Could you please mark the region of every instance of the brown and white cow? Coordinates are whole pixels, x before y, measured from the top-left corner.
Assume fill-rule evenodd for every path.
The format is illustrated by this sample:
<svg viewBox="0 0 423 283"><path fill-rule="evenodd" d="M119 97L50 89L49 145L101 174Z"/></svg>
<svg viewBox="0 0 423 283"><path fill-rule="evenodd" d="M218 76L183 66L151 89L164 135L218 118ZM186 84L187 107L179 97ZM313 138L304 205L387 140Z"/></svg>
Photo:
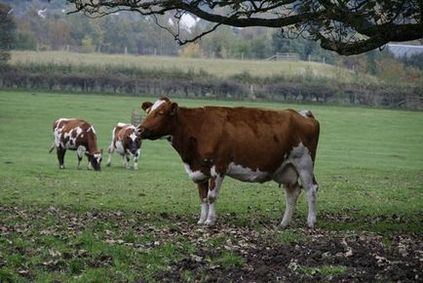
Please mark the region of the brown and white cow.
<svg viewBox="0 0 423 283"><path fill-rule="evenodd" d="M101 170L102 150L99 150L97 146L97 139L94 127L84 120L72 118L71 119L65 118L60 118L53 123L53 127L54 141L49 151L52 152L54 148L56 148L59 164L59 168L64 169L64 157L67 150L76 150L78 159L78 168L80 167L80 163L85 153L88 159L88 168L92 167L95 170Z"/></svg>
<svg viewBox="0 0 423 283"><path fill-rule="evenodd" d="M319 124L310 111L299 112L292 110L279 111L239 107L234 108L224 107L213 107L189 108L181 107L164 96L154 103L144 102L141 107L148 113L138 128L142 138L154 140L163 137L167 137L184 162L186 171L191 179L197 184L201 201L201 212L198 224L212 225L216 222L215 202L218 196L223 180L226 175L245 182L263 182L272 180L279 184L283 184L286 192L286 209L280 226L286 227L290 223L301 188L305 190L308 202L308 217L307 222L309 227L314 227L316 220L316 195L318 187L313 171L319 135Z"/></svg>
<svg viewBox="0 0 423 283"><path fill-rule="evenodd" d="M112 139L111 144L108 151L109 155L107 166L111 166L111 161L112 155L114 151L121 155L124 161L124 166L129 169L130 167L129 163L132 156L133 162L133 168L138 170L138 160L140 156L141 138L137 133L137 128L130 124L119 123L113 128L112 135Z"/></svg>

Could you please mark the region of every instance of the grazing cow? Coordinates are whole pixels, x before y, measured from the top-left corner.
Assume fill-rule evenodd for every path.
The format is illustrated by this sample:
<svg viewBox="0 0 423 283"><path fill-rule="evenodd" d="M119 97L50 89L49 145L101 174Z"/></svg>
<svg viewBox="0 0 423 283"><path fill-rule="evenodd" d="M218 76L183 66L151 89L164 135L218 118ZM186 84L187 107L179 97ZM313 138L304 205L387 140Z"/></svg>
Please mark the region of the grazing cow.
<svg viewBox="0 0 423 283"><path fill-rule="evenodd" d="M216 219L215 204L223 180L226 175L245 182L263 182L271 180L284 185L286 193L286 209L281 224L284 228L290 223L301 188L305 190L308 202L308 227L314 228L316 220L316 195L318 187L313 171L319 133L319 124L310 111L299 112L292 110L279 111L239 107L234 108L224 107L212 107L190 108L180 107L166 97L162 97L154 103L144 102L142 107L147 114L139 126L139 132L142 138L154 140L166 136L185 164L185 169L191 179L197 184L201 201L201 212L198 224L214 225Z"/></svg>
<svg viewBox="0 0 423 283"><path fill-rule="evenodd" d="M129 169L130 167L129 162L131 156L133 160L133 168L138 170L138 160L140 156L141 138L137 133L137 128L130 124L119 123L113 128L112 135L112 139L111 144L108 151L109 155L107 166L111 165L112 152L116 151L121 155L124 161L124 166Z"/></svg>
<svg viewBox="0 0 423 283"><path fill-rule="evenodd" d="M98 150L96 134L93 126L84 120L71 118L72 119L62 118L55 121L53 124L54 141L49 151L51 153L55 147L56 149L59 162L59 168L64 170L64 157L67 149L77 151L78 163L78 168L80 167L80 163L85 153L88 159L88 168L92 167L97 171L101 170L102 150Z"/></svg>

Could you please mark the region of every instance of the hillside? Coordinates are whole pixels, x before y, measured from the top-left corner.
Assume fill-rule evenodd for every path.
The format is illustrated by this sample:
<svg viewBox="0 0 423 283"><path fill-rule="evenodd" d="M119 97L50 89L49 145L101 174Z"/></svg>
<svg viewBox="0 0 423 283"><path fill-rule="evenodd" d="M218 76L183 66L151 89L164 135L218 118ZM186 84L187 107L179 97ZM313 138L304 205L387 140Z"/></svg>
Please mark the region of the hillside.
<svg viewBox="0 0 423 283"><path fill-rule="evenodd" d="M421 87L413 85L394 84L390 81L379 81L376 77L327 64L301 61L281 61L218 59L197 59L177 57L163 57L124 55L109 55L102 53L75 53L60 51L13 51L9 66L0 72L0 89L20 89L62 91L77 93L94 93L136 96L160 96L231 99L264 100L308 103L312 102L351 105L360 105L415 109L423 109L423 101Z"/></svg>
<svg viewBox="0 0 423 283"><path fill-rule="evenodd" d="M13 51L12 54L11 64L17 65L40 64L68 65L75 66L116 66L141 69L170 70L174 70L191 71L195 73L204 72L220 78L225 78L244 73L248 73L252 76L262 78L276 76L292 77L303 76L311 76L317 78L335 79L338 82L350 83L365 80L369 83L376 83L378 78L368 75L357 74L347 69L338 67L331 65L314 62L298 61L276 61L254 60L216 59L199 59L175 57L154 56L117 55L98 53L93 53L89 54L57 51L45 51L41 52L31 51Z"/></svg>

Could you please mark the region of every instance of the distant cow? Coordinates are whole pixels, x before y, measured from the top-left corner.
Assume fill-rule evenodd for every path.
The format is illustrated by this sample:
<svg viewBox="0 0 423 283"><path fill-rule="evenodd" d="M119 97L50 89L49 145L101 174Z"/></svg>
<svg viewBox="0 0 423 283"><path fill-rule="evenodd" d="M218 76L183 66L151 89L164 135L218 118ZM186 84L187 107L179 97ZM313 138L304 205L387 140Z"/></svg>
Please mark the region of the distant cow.
<svg viewBox="0 0 423 283"><path fill-rule="evenodd" d="M67 149L77 151L78 164L78 168L80 167L80 163L85 153L88 159L88 168L92 167L96 170L101 170L102 150L98 150L97 143L96 133L93 126L83 120L71 118L72 119L62 118L55 121L53 124L54 141L49 152L52 152L55 147L56 149L60 168L64 170L64 157Z"/></svg>
<svg viewBox="0 0 423 283"><path fill-rule="evenodd" d="M154 140L163 137L167 137L184 162L185 169L191 179L197 184L201 201L201 212L198 224L214 225L216 219L215 204L223 180L226 175L245 182L263 182L271 180L284 185L286 193L286 209L280 226L286 227L290 223L301 188L306 191L308 203L308 217L307 222L309 227L314 227L316 220L316 199L318 186L313 171L319 135L319 124L310 111L299 112L292 110L279 111L239 107L234 108L224 107L212 107L190 108L181 107L164 96L154 103L144 102L141 107L148 113L139 126L139 131L142 138Z"/></svg>
<svg viewBox="0 0 423 283"><path fill-rule="evenodd" d="M119 123L113 128L112 135L112 139L111 144L109 147L109 156L107 166L111 166L111 161L112 155L114 151L121 155L124 161L124 166L129 169L130 167L129 163L132 156L134 169L138 169L138 160L140 156L141 138L137 133L137 128L129 124Z"/></svg>

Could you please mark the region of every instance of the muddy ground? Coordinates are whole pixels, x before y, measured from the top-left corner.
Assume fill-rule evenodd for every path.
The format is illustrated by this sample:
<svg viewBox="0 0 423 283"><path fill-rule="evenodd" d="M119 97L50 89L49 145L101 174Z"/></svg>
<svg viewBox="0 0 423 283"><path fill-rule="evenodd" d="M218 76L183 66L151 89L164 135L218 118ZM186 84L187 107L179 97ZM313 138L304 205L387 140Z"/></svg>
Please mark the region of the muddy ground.
<svg viewBox="0 0 423 283"><path fill-rule="evenodd" d="M363 231L331 231L319 229L311 230L300 227L296 227L286 230L280 230L276 223L266 223L250 227L232 223L223 216L215 227L203 227L195 224L195 216L172 216L166 214L154 217L137 212L105 211L82 211L76 212L70 209L50 207L41 208L37 207L25 208L0 206L0 238L3 238L0 247L0 268L8 264L7 254L15 252L31 257L37 246L14 247L14 239L19 236L27 239L29 243L37 243L37 237L56 237L72 243L79 234L89 231L96 234L96 239L109 245L121 245L140 253L144 253L167 243L174 244L176 256L157 272L153 276L155 280L162 282L196 281L203 282L371 282L423 282L423 242L422 235L418 233L393 232L382 234ZM56 259L51 264L73 258L82 257L80 248L71 251L50 253L51 257ZM16 272L30 280L35 278L36 270L32 270L33 266L17 267ZM108 255L97 259L99 265L112 267L114 261ZM142 241L135 237L131 240L125 240L125 234L128 230L136 236L149 235L148 239ZM139 282L146 282L141 268L139 272ZM52 269L66 271L66 263ZM332 221L344 221L332 215Z"/></svg>
<svg viewBox="0 0 423 283"><path fill-rule="evenodd" d="M399 234L384 236L373 233L359 232L337 232L325 231L317 229L312 231L299 228L294 229L295 233L300 236L300 240L291 239L287 242L281 241L274 237L274 233L285 233L276 226L266 227L259 232L254 229L227 226L222 224L212 228L200 228L190 225L182 226L181 230L177 232L189 237L191 242L195 244L197 252L172 265L169 271L159 275L160 280L171 282L184 280L180 276L186 271L190 271L196 279L207 281L226 282L230 281L261 282L314 282L318 281L351 282L372 282L376 281L405 282L423 282L423 239L417 235ZM230 268L209 263L211 258L223 250L233 251L241 256L245 260L243 265ZM223 234L229 238L220 246L212 246L208 244L209 239ZM336 267L343 267L339 271ZM324 269L329 266L329 270Z"/></svg>

